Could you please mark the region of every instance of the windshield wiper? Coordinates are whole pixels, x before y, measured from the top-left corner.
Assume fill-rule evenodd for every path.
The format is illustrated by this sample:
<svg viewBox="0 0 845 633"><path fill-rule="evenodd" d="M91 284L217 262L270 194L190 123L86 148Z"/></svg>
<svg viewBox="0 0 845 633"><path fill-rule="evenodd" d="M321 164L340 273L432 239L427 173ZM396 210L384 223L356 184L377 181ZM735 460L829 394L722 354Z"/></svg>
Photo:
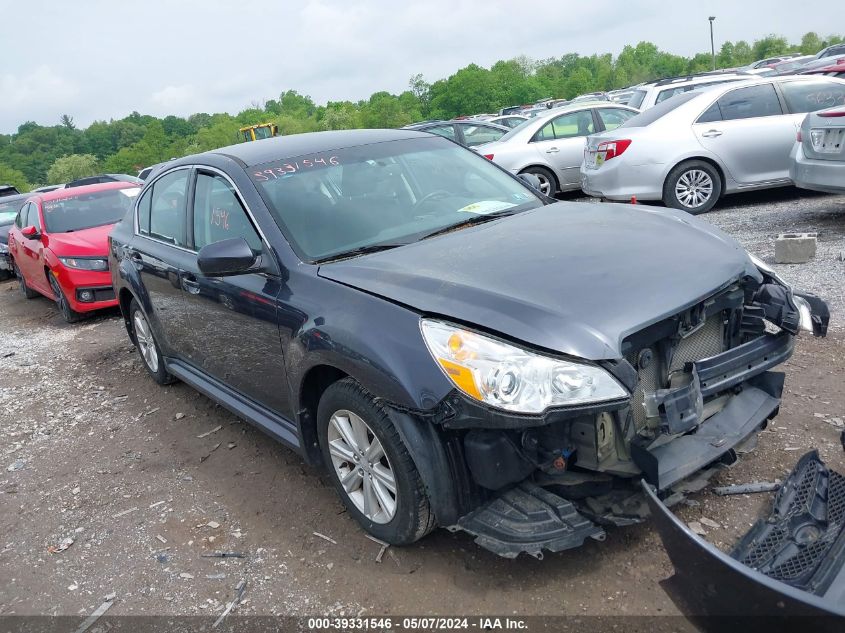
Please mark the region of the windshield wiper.
<svg viewBox="0 0 845 633"><path fill-rule="evenodd" d="M342 259L345 259L362 255L379 252L407 245L409 242L401 242L399 243L382 243L363 246L331 255L315 260L314 263L325 263Z"/></svg>
<svg viewBox="0 0 845 633"><path fill-rule="evenodd" d="M471 226L484 223L496 219L518 213L523 210L519 207L500 211L493 213L481 215L474 215L460 222L446 226L421 236L418 240L423 240L440 235Z"/></svg>

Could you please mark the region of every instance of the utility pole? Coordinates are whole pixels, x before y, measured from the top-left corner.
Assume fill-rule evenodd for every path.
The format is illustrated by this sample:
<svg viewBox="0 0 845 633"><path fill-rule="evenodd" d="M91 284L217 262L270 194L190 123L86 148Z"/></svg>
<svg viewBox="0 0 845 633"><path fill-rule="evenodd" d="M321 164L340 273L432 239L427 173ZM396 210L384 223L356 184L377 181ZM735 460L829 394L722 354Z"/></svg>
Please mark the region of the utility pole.
<svg viewBox="0 0 845 633"><path fill-rule="evenodd" d="M714 15L709 17L710 30L711 46L711 50L713 70L716 71L716 61L714 40L713 23L716 18Z"/></svg>

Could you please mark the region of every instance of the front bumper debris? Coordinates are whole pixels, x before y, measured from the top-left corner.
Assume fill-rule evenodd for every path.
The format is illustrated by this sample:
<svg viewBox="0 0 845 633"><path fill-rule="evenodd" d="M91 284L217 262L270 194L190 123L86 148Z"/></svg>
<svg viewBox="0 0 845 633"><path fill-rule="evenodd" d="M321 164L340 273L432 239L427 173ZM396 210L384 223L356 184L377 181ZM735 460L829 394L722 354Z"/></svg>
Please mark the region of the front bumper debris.
<svg viewBox="0 0 845 633"><path fill-rule="evenodd" d="M524 552L538 559L543 559L543 550L557 552L581 546L588 537L602 542L606 536L604 530L580 514L571 502L553 493L528 482L524 482L501 494L493 500L460 519L457 525L450 528L454 531L463 530L475 536L476 543L494 553L505 558L513 558Z"/></svg>
<svg viewBox="0 0 845 633"><path fill-rule="evenodd" d="M784 630L842 631L845 619L845 477L827 468L814 450L801 458L776 495L770 516L759 520L728 555L696 535L662 503L651 486L642 484L660 536L675 569L675 574L661 584L676 604L702 631L723 631L740 627L743 631Z"/></svg>

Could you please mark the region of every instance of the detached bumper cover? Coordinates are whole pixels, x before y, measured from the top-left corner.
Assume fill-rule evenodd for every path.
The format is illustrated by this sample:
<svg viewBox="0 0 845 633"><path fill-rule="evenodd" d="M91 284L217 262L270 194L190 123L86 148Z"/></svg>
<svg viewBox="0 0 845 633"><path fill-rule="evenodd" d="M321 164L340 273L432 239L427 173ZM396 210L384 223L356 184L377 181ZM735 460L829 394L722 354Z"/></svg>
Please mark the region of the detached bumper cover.
<svg viewBox="0 0 845 633"><path fill-rule="evenodd" d="M845 478L825 466L813 450L801 458L775 497L771 516L758 521L741 540L730 556L696 535L666 508L649 485L642 484L660 536L675 569L675 575L661 584L678 607L704 631L745 630L789 630L842 631L845 624Z"/></svg>

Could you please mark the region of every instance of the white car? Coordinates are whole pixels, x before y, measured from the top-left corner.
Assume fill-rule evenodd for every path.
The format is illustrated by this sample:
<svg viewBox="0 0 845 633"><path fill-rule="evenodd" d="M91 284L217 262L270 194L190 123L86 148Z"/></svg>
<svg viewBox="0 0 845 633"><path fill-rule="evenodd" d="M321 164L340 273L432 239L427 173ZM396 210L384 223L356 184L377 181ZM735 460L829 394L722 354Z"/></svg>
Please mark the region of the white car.
<svg viewBox="0 0 845 633"><path fill-rule="evenodd" d="M710 210L722 194L790 185L789 158L799 128L806 113L845 104L845 80L831 77L783 76L728 84L715 88L678 95L631 119L618 129L589 137L581 172L581 187L587 194L624 202L635 196L640 200L662 200L666 205L695 214Z"/></svg>
<svg viewBox="0 0 845 633"><path fill-rule="evenodd" d="M635 87L626 104L642 111L650 108L678 94L711 86L715 86L725 83L746 80L750 78L748 74L740 74L718 72L680 77L668 78Z"/></svg>
<svg viewBox="0 0 845 633"><path fill-rule="evenodd" d="M606 101L596 102L581 102L553 109L540 114L507 133L498 140L475 148L479 153L515 174L533 174L539 179L541 192L551 197L558 192L580 189L579 167L583 159L585 139L588 135L601 131L614 129L638 113L636 109Z"/></svg>

